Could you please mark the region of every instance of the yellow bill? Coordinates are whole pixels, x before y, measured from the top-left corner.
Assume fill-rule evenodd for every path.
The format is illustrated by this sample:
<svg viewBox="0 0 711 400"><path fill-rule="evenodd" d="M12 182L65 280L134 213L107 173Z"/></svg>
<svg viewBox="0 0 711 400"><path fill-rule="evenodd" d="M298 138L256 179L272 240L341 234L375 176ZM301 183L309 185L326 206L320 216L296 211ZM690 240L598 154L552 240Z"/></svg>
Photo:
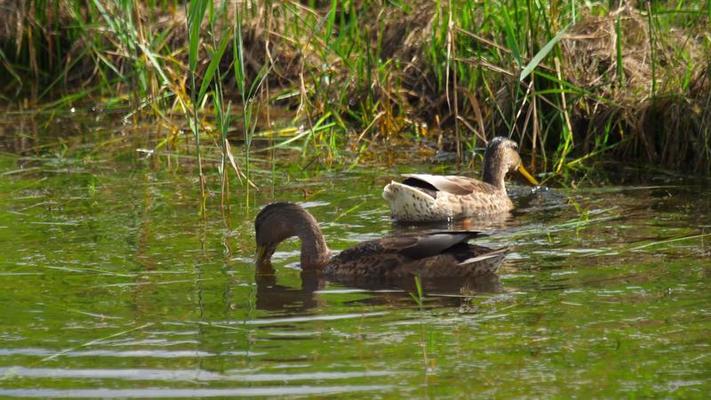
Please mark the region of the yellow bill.
<svg viewBox="0 0 711 400"><path fill-rule="evenodd" d="M539 186L540 184L536 179L536 178L531 175L525 168L522 163L517 169L519 173L525 177L531 184L535 186Z"/></svg>

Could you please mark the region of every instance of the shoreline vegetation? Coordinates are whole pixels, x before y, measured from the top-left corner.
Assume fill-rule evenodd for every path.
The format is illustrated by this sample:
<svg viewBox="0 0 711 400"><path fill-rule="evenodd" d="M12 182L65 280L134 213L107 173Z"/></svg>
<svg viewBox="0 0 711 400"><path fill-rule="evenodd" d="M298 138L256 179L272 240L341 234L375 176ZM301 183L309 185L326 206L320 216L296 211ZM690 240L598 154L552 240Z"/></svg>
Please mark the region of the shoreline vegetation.
<svg viewBox="0 0 711 400"><path fill-rule="evenodd" d="M189 137L196 150L201 186L206 193L200 144L216 145L224 172L230 170L244 182L248 182L255 141L267 139L272 147L295 147L305 156L332 159L347 158L353 165L384 148L415 142L455 153L459 160L493 136L509 136L519 143L528 167L543 177L562 179L592 170L607 160L654 164L657 168L701 175L711 174L711 0L647 2L507 1L240 1L113 0L11 1L0 1L0 18L6 21L0 29L0 100L8 111L61 110L88 105L104 110L129 110L131 118L158 122L168 128L158 147Z"/></svg>

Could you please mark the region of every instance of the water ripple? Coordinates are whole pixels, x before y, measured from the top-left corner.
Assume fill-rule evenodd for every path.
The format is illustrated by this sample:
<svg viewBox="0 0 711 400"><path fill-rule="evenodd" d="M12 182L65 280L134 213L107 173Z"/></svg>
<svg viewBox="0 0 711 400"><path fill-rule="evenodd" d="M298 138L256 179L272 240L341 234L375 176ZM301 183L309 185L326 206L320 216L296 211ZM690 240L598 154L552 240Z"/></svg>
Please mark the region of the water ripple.
<svg viewBox="0 0 711 400"><path fill-rule="evenodd" d="M234 356L254 356L266 354L262 353L245 351L232 351L228 353L216 353L194 350L149 350L145 349L137 350L119 351L96 349L98 350L70 351L61 353L62 356L71 357L113 357L126 358L130 357L151 358L168 358L209 357L229 355ZM49 356L58 354L58 351L38 348L7 348L5 349L0 349L0 356L22 355L25 356Z"/></svg>
<svg viewBox="0 0 711 400"><path fill-rule="evenodd" d="M12 378L61 378L84 379L117 379L135 381L227 381L250 382L274 382L320 380L331 380L374 377L389 376L401 374L395 371L362 371L338 372L279 373L223 374L199 369L181 370L159 369L74 369L52 368L28 368L19 366L0 367L0 375L3 379Z"/></svg>
<svg viewBox="0 0 711 400"><path fill-rule="evenodd" d="M0 389L0 396L27 398L183 398L206 397L248 397L321 395L371 391L383 391L393 387L389 385L344 385L338 386L261 387L255 388L221 388L217 389L199 388L184 389L164 388L127 389Z"/></svg>

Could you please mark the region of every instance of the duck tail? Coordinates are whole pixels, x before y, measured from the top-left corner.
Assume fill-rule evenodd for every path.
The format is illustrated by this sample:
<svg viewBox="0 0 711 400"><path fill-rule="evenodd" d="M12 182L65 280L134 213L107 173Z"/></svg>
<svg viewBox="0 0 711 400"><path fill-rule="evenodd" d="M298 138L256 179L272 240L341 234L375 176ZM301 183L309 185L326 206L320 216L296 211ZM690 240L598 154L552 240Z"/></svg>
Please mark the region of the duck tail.
<svg viewBox="0 0 711 400"><path fill-rule="evenodd" d="M480 246L470 245L470 247L476 248L478 255L464 260L460 262L460 265L471 269L468 275L477 275L494 273L498 270L506 255L510 251L510 247L506 247L494 250Z"/></svg>

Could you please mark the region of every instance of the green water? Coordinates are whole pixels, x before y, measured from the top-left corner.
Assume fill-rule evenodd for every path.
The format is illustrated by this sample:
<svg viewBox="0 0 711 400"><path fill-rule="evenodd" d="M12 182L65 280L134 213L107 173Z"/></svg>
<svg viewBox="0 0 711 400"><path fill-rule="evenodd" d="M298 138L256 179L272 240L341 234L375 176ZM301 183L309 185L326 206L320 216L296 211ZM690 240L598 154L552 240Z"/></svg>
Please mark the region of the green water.
<svg viewBox="0 0 711 400"><path fill-rule="evenodd" d="M676 181L528 194L526 188L516 188L519 209L512 218L486 224L494 233L481 242L494 247L513 246L496 279L456 288L427 290L421 307L406 291L357 289L329 282L316 290L301 287L296 241L283 244L275 255L276 280L255 280L252 220L260 206L275 199L303 202L321 223L331 247L337 249L402 228L392 226L379 191L395 171L372 168L307 176L303 173L258 175L262 190L247 197L235 186L225 215L219 212L220 191L210 193L207 218L198 217L198 187L194 175L131 158L123 163L91 163L84 160L26 161L5 154L0 163L0 397L117 398L269 396L379 398L705 398L711 391L711 235L711 192L707 183L693 184ZM212 177L209 187L219 188Z"/></svg>

